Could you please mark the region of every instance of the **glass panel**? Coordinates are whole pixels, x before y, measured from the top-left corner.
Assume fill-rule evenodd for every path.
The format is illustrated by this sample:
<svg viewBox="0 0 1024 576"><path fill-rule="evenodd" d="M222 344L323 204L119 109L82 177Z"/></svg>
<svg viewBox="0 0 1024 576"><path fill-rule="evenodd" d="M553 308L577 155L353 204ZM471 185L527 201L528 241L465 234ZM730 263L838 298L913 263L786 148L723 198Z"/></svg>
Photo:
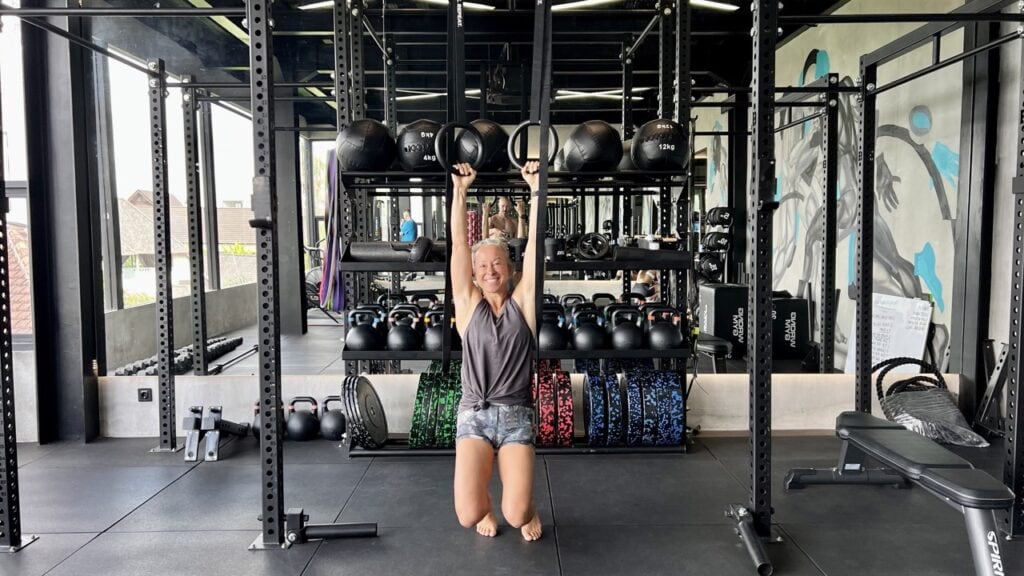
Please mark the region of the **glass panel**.
<svg viewBox="0 0 1024 576"><path fill-rule="evenodd" d="M217 206L218 245L222 288L256 282L256 232L250 227L253 168L252 141L252 125L250 120L233 110L215 104L212 108L212 117L214 164Z"/></svg>

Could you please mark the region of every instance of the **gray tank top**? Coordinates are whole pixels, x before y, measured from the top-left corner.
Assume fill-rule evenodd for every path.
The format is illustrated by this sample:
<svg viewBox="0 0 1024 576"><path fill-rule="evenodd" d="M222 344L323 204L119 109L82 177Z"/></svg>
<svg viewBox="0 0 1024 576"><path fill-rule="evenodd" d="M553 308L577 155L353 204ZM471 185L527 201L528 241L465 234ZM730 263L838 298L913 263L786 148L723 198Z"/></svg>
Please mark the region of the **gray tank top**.
<svg viewBox="0 0 1024 576"><path fill-rule="evenodd" d="M464 335L461 373L463 394L458 410L485 409L492 403L506 405L530 405L532 401L532 361L535 339L520 309L511 296L505 303L500 317L495 316L486 300L481 300L473 312Z"/></svg>

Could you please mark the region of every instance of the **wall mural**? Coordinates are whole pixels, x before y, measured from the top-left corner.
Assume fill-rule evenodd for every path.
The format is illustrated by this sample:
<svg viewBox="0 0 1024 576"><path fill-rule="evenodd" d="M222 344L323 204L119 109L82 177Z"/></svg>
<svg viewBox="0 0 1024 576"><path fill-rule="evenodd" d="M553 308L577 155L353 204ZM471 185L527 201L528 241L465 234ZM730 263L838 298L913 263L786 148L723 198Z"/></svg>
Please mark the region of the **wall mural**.
<svg viewBox="0 0 1024 576"><path fill-rule="evenodd" d="M949 204L947 188L955 194L959 175L959 155L936 138L928 138L935 127L932 110L924 104L914 106L902 124L884 123L877 127L875 227L875 291L933 301L935 308L935 331L931 346L933 357L941 358L948 344L949 331L945 320L951 278L943 278L937 269L936 252L952 255L954 220ZM775 199L780 202L775 221L774 288L816 301L821 251L820 223L823 217L821 164L823 119L814 119L778 134L776 148L778 182ZM837 265L837 285L844 294L837 323L837 366L843 366L855 287L856 222L858 207L858 109L855 95L845 93L840 100L839 163L837 225L837 248L847 241L847 281L844 287L843 272ZM714 137L709 147L709 191L721 193L721 203L726 204L726 184L720 179L726 156L720 137ZM797 82L800 86L829 73L829 58L825 50L810 50ZM921 214L938 214L941 221L914 221L914 231L905 230L909 223L905 211L898 221L893 214L901 207L916 207L918 203L933 204L936 209L921 209ZM820 109L778 108L777 126L812 115ZM843 86L854 86L852 77L842 77ZM913 232L912 248L908 248L907 232ZM915 181L906 181L900 174L912 174ZM894 226L903 226L898 238Z"/></svg>

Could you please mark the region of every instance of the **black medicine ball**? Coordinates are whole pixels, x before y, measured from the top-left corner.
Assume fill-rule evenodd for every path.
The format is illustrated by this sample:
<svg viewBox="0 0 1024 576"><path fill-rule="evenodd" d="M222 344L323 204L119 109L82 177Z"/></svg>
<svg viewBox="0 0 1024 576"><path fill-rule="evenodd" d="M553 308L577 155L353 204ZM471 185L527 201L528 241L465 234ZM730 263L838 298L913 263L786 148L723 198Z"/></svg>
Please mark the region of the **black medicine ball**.
<svg viewBox="0 0 1024 576"><path fill-rule="evenodd" d="M565 156L564 147L559 149L556 155L554 162L554 170L560 172L565 171Z"/></svg>
<svg viewBox="0 0 1024 576"><path fill-rule="evenodd" d="M423 171L440 169L435 152L435 138L441 127L440 123L425 119L420 119L409 124L404 127L397 139L398 159L403 169L407 171Z"/></svg>
<svg viewBox="0 0 1024 576"><path fill-rule="evenodd" d="M355 121L341 132L336 139L336 152L340 167L344 171L381 171L386 169L394 160L396 149L395 142L391 137L386 126L376 120L368 119L361 119Z"/></svg>
<svg viewBox="0 0 1024 576"><path fill-rule="evenodd" d="M611 171L617 168L621 159L623 151L621 138L617 130L607 123L599 120L591 120L576 127L569 136L564 146L565 168L571 172L600 171Z"/></svg>
<svg viewBox="0 0 1024 576"><path fill-rule="evenodd" d="M679 170L686 166L689 159L689 145L686 132L681 125L671 120L658 119L645 123L634 136L631 151L631 157L637 169L644 170Z"/></svg>
<svg viewBox="0 0 1024 576"><path fill-rule="evenodd" d="M492 172L504 171L508 169L510 162L507 151L509 135L498 123L485 119L479 119L470 123L478 132L483 143L483 152L480 162L474 168L479 171ZM456 157L458 162L472 162L477 156L477 142L467 131L463 131L458 137L456 142L457 146Z"/></svg>

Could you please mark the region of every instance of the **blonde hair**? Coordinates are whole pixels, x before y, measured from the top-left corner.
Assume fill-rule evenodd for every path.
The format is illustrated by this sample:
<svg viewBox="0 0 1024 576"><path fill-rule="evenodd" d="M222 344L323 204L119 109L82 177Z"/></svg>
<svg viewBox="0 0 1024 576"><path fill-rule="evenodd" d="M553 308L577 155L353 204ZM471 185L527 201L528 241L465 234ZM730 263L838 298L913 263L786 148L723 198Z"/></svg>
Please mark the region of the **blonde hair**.
<svg viewBox="0 0 1024 576"><path fill-rule="evenodd" d="M511 258L507 241L497 238L486 238L479 241L471 247L471 252L472 260L475 264L475 258L480 248L487 246L497 246L501 248L507 262L511 267Z"/></svg>

